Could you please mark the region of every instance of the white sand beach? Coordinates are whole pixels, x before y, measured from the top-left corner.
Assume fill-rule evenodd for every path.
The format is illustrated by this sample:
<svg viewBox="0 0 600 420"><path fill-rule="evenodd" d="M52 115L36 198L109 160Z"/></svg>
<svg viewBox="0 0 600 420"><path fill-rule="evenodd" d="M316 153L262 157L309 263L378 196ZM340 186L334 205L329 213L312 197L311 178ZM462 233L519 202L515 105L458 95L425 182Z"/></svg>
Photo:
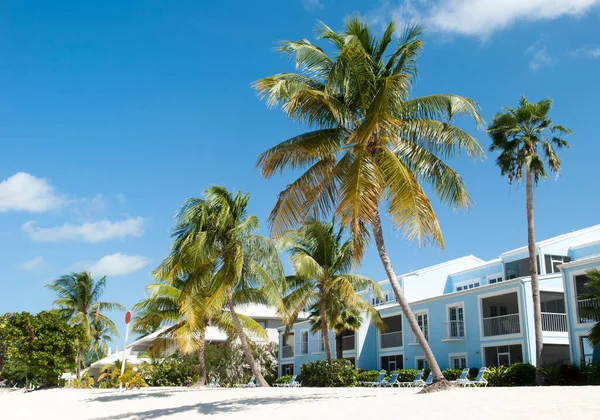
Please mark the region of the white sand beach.
<svg viewBox="0 0 600 420"><path fill-rule="evenodd" d="M92 419L96 420L121 419L182 419L210 417L221 419L370 419L379 418L422 419L498 419L507 420L540 418L547 419L600 419L600 387L544 387L540 388L489 388L461 389L426 395L417 395L415 389L367 389L363 388L323 389L310 388L298 389L237 389L199 390L176 388L155 388L132 391L55 389L28 393L14 392L0 394L0 418L8 420L17 419Z"/></svg>

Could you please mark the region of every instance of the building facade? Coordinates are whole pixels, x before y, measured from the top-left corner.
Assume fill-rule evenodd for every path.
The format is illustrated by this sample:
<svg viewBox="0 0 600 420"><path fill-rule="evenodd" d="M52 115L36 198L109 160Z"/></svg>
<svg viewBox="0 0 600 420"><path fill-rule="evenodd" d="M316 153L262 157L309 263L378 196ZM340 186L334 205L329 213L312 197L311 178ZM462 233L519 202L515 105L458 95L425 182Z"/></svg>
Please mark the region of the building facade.
<svg viewBox="0 0 600 420"><path fill-rule="evenodd" d="M501 254L496 260L484 261L471 255L399 276L398 280L441 368L455 368L508 365L518 362L536 363L531 282L527 246ZM544 364L556 364L594 359L594 351L586 340L590 328L596 320L580 315L580 308L598 303L577 298L585 292L586 270L595 267L600 268L600 224L540 242L536 245L541 298L544 347ZM345 332L343 339L344 358L351 360L360 370L381 369L424 368L428 365L387 281L380 282L384 297L380 300L368 294L364 295L379 312L387 327L384 331L379 331L366 316L359 330ZM295 323L287 335L284 328L279 328L279 374L299 373L301 365L309 361L325 359L324 348L320 333L311 334L309 321ZM328 338L334 349L334 335L331 331ZM596 360L600 352L596 349Z"/></svg>

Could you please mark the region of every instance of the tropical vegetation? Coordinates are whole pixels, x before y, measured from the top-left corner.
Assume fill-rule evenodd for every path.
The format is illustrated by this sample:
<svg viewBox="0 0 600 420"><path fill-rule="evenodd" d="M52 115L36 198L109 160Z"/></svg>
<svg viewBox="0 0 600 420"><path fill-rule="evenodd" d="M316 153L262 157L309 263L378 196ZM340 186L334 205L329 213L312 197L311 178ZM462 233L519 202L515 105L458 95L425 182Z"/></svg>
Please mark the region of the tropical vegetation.
<svg viewBox="0 0 600 420"><path fill-rule="evenodd" d="M572 132L561 125L554 125L548 114L551 109L552 101L547 99L534 103L530 102L522 95L518 108L505 107L505 112L497 113L487 130L492 140L490 151L498 151L499 155L496 161L501 170L501 174L507 176L509 183L514 181L519 182L525 177L526 185L526 204L529 260L533 301L536 350L536 364L539 369L543 366L543 342L540 293L539 288L534 222L534 210L533 187L537 185L541 178L547 178L546 161L551 172L558 175L561 165L561 161L557 154L557 150L570 146L561 136ZM538 374L538 384L542 383L542 377Z"/></svg>
<svg viewBox="0 0 600 420"><path fill-rule="evenodd" d="M317 39L328 41L327 51L306 39L282 42L278 50L294 59L298 73L281 73L255 81L254 87L269 106L280 106L290 119L309 126L312 130L278 144L260 155L257 163L266 179L285 170L302 171L301 175L281 192L269 219L273 236L279 236L310 218L327 218L332 210L350 230L354 261L360 261L373 233L377 250L400 306L433 371L434 382L443 380L442 372L403 294L385 247L380 210L383 205L394 226L402 231L409 240L444 246L442 232L430 200L423 187L431 186L439 201L452 208L468 208L471 202L461 176L443 161L465 153L472 158L481 159L485 152L471 135L451 124L454 118L461 115L473 118L478 125L484 123L474 100L451 94L436 94L415 98L409 97L417 74L417 61L422 49L422 26L408 26L395 43L396 24L390 21L379 40L365 21L351 16L340 33L321 23L317 26Z"/></svg>

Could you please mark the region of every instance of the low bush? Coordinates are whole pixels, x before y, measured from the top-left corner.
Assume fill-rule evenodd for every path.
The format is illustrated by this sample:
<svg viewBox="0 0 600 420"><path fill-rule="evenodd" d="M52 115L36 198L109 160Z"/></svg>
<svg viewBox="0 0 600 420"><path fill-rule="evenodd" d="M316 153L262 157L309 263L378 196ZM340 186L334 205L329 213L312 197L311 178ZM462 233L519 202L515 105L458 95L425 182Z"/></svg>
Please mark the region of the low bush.
<svg viewBox="0 0 600 420"><path fill-rule="evenodd" d="M302 385L308 387L351 387L356 385L357 379L357 371L349 360L337 359L330 364L326 361L315 361L308 363L302 365L300 374L302 378Z"/></svg>
<svg viewBox="0 0 600 420"><path fill-rule="evenodd" d="M275 384L286 384L290 382L292 376L290 375L285 375L281 376L274 381ZM300 379L301 378L297 377L296 381L300 381Z"/></svg>
<svg viewBox="0 0 600 420"><path fill-rule="evenodd" d="M548 385L552 386L557 385L565 385L566 381L564 377L560 366L547 366L540 369L539 370L543 378L544 385Z"/></svg>
<svg viewBox="0 0 600 420"><path fill-rule="evenodd" d="M379 371L375 370L367 370L363 371L358 371L357 374L357 380L358 384L360 384L364 382L372 382L376 381L379 375Z"/></svg>
<svg viewBox="0 0 600 420"><path fill-rule="evenodd" d="M401 382L411 382L414 380L417 373L417 369L405 369L401 370L397 370L393 372L399 372L398 381Z"/></svg>
<svg viewBox="0 0 600 420"><path fill-rule="evenodd" d="M479 372L480 369L478 368L470 368L469 371L469 378L470 380L474 380L477 376Z"/></svg>
<svg viewBox="0 0 600 420"><path fill-rule="evenodd" d="M515 363L506 369L504 377L505 386L535 386L536 382L536 369L533 365L526 363Z"/></svg>
<svg viewBox="0 0 600 420"><path fill-rule="evenodd" d="M448 368L442 372L446 380L451 381L453 381L458 380L462 372L460 369Z"/></svg>
<svg viewBox="0 0 600 420"><path fill-rule="evenodd" d="M94 386L94 379L91 377L87 377L85 376L79 379L72 379L70 384L70 388L82 389L86 389L91 388ZM66 383L65 387L69 386Z"/></svg>
<svg viewBox="0 0 600 420"><path fill-rule="evenodd" d="M504 366L492 367L487 367L484 377L488 382L488 386L497 387L506 386L506 374L507 368Z"/></svg>

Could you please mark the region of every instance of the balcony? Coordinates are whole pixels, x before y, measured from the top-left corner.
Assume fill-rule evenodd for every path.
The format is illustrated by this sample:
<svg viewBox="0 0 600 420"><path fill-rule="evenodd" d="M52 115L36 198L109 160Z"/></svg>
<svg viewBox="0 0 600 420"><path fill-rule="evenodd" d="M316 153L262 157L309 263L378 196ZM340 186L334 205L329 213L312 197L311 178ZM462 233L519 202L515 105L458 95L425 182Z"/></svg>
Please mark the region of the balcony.
<svg viewBox="0 0 600 420"><path fill-rule="evenodd" d="M600 322L600 316L596 316L591 314L585 313L592 309L596 309L600 308L600 301L593 299L585 299L583 300L577 300L577 307L578 319L579 323L591 323Z"/></svg>
<svg viewBox="0 0 600 420"><path fill-rule="evenodd" d="M289 345L283 345L281 351L282 358L290 358L294 357L294 347Z"/></svg>
<svg viewBox="0 0 600 420"><path fill-rule="evenodd" d="M567 332L567 315L564 313L550 313L542 312L541 316L542 320L542 330L548 332Z"/></svg>
<svg viewBox="0 0 600 420"><path fill-rule="evenodd" d="M395 331L397 332L382 333L380 336L380 344L381 348L385 348L402 347L403 345L403 336L402 331Z"/></svg>
<svg viewBox="0 0 600 420"><path fill-rule="evenodd" d="M451 321L443 323L443 333L444 331L443 340L446 341L461 340L465 340L466 338L465 325L464 321Z"/></svg>
<svg viewBox="0 0 600 420"><path fill-rule="evenodd" d="M487 337L503 335L519 334L520 330L519 313L483 318L483 336Z"/></svg>
<svg viewBox="0 0 600 420"><path fill-rule="evenodd" d="M355 342L355 335L353 334L351 335L347 335L342 337L342 350L344 351L348 351L355 350L356 347Z"/></svg>

